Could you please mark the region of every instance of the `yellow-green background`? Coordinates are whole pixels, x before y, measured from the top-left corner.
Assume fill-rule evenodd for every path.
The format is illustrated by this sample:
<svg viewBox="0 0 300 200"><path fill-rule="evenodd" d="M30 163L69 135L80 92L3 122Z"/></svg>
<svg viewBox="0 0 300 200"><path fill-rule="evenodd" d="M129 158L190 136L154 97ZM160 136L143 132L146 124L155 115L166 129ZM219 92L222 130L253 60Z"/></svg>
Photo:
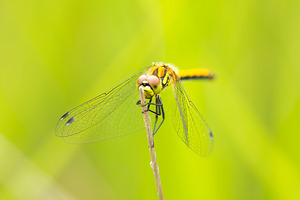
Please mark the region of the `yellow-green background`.
<svg viewBox="0 0 300 200"><path fill-rule="evenodd" d="M156 188L150 162L146 134L138 134L88 145L70 145L54 135L55 124L62 114L68 110L105 91L122 79L155 61L170 62L183 69L202 67L208 68L217 73L215 81L189 82L185 85L191 98L204 116L215 134L214 152L208 157L200 157L187 148L177 136L170 124L166 122L155 138L155 145L165 199L285 199L300 199L300 115L300 0L276 1L258 0L166 1L140 0L74 1L0 0L0 199L157 199Z"/></svg>

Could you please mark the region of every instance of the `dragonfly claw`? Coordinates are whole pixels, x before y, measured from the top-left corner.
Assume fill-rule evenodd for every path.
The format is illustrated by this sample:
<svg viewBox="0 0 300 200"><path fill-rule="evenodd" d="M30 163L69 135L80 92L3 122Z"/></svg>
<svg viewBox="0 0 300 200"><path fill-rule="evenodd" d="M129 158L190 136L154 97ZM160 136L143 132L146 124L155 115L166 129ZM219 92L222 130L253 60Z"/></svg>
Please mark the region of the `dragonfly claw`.
<svg viewBox="0 0 300 200"><path fill-rule="evenodd" d="M153 139L153 145L149 148L154 148L154 141Z"/></svg>
<svg viewBox="0 0 300 200"><path fill-rule="evenodd" d="M142 115L143 114L149 111L148 109L144 111L142 111Z"/></svg>

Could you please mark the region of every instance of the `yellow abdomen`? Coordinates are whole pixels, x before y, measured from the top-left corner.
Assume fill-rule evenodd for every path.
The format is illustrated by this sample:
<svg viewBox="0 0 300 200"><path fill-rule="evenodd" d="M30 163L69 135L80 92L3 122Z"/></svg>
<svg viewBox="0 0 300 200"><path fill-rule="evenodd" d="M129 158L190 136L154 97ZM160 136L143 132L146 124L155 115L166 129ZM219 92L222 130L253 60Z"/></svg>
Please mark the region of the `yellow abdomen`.
<svg viewBox="0 0 300 200"><path fill-rule="evenodd" d="M179 76L181 80L194 79L212 79L214 76L214 74L210 71L208 69L202 68L198 68L196 69L180 70L179 71Z"/></svg>

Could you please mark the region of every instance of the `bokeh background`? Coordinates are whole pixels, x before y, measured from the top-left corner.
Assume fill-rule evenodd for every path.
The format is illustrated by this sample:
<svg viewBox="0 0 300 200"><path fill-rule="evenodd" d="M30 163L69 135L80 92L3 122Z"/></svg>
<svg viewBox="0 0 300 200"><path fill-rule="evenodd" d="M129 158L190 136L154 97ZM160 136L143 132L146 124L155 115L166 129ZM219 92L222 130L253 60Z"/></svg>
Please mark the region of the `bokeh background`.
<svg viewBox="0 0 300 200"><path fill-rule="evenodd" d="M155 61L170 62L183 69L207 67L217 74L215 81L186 82L185 87L194 103L199 109L214 132L215 140L213 153L208 157L200 157L184 145L173 130L171 123L167 122L155 137L155 145L165 199L265 199L300 199L300 126L300 0L279 1L258 0L166 1L149 0L71 1L0 0L0 199L105 199L111 200L158 199L150 161L146 135L141 133L93 144L79 145L68 144L54 134L56 122L66 111L103 92L127 76Z"/></svg>

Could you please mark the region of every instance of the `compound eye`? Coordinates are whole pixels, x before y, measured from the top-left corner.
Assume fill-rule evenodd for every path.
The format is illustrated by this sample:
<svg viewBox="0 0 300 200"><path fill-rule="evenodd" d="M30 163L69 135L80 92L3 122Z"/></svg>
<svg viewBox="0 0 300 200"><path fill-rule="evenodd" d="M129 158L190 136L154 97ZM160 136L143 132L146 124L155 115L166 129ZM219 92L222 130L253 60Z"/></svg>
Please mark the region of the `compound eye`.
<svg viewBox="0 0 300 200"><path fill-rule="evenodd" d="M140 85L142 84L142 82L147 80L147 76L145 75L141 75L137 80L137 84Z"/></svg>
<svg viewBox="0 0 300 200"><path fill-rule="evenodd" d="M152 86L156 86L160 84L160 81L158 77L153 75L150 75L148 78L148 83Z"/></svg>

